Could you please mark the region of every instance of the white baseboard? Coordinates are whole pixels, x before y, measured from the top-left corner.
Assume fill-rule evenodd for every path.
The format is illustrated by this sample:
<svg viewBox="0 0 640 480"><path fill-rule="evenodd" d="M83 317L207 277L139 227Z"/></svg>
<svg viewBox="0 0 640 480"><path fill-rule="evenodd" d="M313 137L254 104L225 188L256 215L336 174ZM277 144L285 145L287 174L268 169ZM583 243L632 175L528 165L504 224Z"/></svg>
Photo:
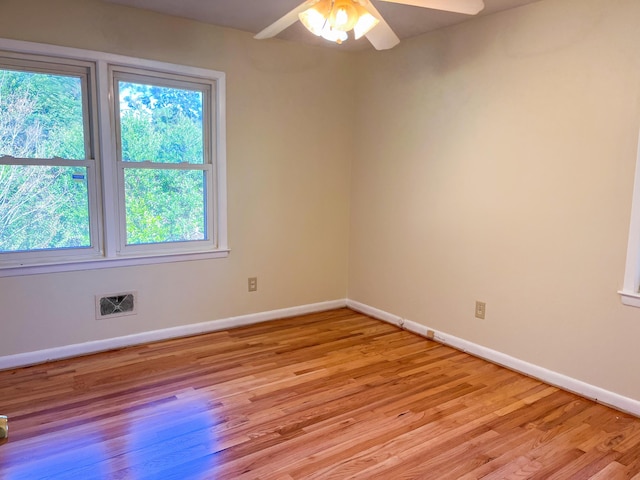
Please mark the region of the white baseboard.
<svg viewBox="0 0 640 480"><path fill-rule="evenodd" d="M632 399L505 354L429 327L353 300L340 299L336 300L238 316L222 319L107 339L0 357L0 370L15 368L51 361L157 341L194 335L250 325L277 319L347 307L375 318L395 325L425 337L433 333L433 340L538 379L544 382L575 393L598 402L640 417L640 401Z"/></svg>
<svg viewBox="0 0 640 480"><path fill-rule="evenodd" d="M352 309L378 319L396 325L425 337L432 332L434 340L457 349L540 380L544 382L631 414L640 417L640 401L632 399L536 365L460 338L433 329L421 324L352 300L347 300L347 306Z"/></svg>
<svg viewBox="0 0 640 480"><path fill-rule="evenodd" d="M244 315L211 321L140 333L113 338L18 354L4 356L0 356L0 370L15 368L94 353L162 340L189 336L254 324L282 318L290 317L345 307L346 299L342 299Z"/></svg>

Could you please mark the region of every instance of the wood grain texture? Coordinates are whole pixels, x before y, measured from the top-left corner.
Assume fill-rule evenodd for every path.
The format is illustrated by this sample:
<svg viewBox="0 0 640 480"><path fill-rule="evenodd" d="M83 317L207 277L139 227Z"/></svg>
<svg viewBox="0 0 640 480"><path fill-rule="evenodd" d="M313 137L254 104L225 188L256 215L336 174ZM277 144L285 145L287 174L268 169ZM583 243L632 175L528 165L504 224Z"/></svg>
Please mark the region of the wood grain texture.
<svg viewBox="0 0 640 480"><path fill-rule="evenodd" d="M347 309L340 309L203 335L139 346L26 368L0 372L0 412L9 416L10 436L0 447L0 480L69 479L433 479L640 479L640 420Z"/></svg>

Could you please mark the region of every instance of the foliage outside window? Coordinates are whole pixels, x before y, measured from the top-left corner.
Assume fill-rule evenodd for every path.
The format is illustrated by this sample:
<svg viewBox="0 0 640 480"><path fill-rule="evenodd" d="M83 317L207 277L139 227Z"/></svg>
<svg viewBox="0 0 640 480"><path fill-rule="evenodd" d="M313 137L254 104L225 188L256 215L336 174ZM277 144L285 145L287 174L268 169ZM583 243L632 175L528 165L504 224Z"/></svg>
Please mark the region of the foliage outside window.
<svg viewBox="0 0 640 480"><path fill-rule="evenodd" d="M0 60L3 65L0 69L0 184L0 253L90 248L95 245L96 231L91 228L89 189L89 169L95 169L88 132L90 128L88 86L90 68L79 66L74 68L10 59Z"/></svg>
<svg viewBox="0 0 640 480"><path fill-rule="evenodd" d="M38 49L62 51L69 56L33 55L14 51L0 52L0 273L25 266L68 265L86 261L92 269L105 260L115 264L131 264L131 259L178 260L170 256L215 253L226 254L226 216L224 210L224 143L219 138L223 129L223 76L217 72L77 50L0 40L0 49L5 43L32 51Z"/></svg>

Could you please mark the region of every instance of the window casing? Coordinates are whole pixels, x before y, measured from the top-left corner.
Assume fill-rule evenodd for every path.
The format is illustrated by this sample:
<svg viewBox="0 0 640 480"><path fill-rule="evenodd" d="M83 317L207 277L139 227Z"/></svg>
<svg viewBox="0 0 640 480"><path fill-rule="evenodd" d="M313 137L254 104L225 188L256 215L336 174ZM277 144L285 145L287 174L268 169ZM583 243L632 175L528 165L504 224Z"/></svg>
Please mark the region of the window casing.
<svg viewBox="0 0 640 480"><path fill-rule="evenodd" d="M19 56L6 52L0 54L0 84L14 83L25 88L12 91L7 88L0 90L0 121L3 125L0 146L0 249L5 263L18 263L60 261L95 257L101 249L98 161L96 155L97 138L94 134L96 123L95 64L70 60L63 62L50 58ZM66 102L43 113L42 108L47 91L38 91L48 82L54 88L68 88L77 90L78 99L65 98ZM82 137L69 142L66 138L53 139L64 119L65 108L76 110L76 132ZM73 239L57 239L62 233L74 229L82 232ZM42 123L50 123L49 127L42 127ZM32 125L26 122L35 117ZM76 210L74 217L68 213Z"/></svg>
<svg viewBox="0 0 640 480"><path fill-rule="evenodd" d="M623 287L619 292L623 304L630 306L640 307L640 136L639 138L634 185L629 232L625 272Z"/></svg>
<svg viewBox="0 0 640 480"><path fill-rule="evenodd" d="M135 69L110 68L110 77L113 81L114 130L116 135L116 150L118 171L119 231L119 253L124 254L172 250L189 251L212 248L215 236L212 197L214 177L213 167L215 151L211 112L215 111L213 100L214 82L197 81L175 75L141 73ZM170 137L168 142L149 142L147 136L161 137L168 130L178 133ZM146 190L154 189L162 182L168 190L174 190L174 196L167 196L165 191L157 189L155 194L145 194ZM141 124L145 130L157 126L164 131L149 130L146 135L140 135L135 129ZM125 100L135 95L131 91L138 86L138 99ZM161 143L155 148L149 148L150 143ZM182 104L172 103L176 97ZM140 212L140 203L147 207ZM164 217L165 222L153 220ZM125 127L128 120L133 125Z"/></svg>
<svg viewBox="0 0 640 480"><path fill-rule="evenodd" d="M69 158L55 154L37 158L6 156L0 150L0 169L58 168L64 173L57 176L65 186L56 189L66 194L81 184L86 190L69 196L81 198L86 193L86 236L79 235L82 241L63 246L51 244L50 248L2 247L0 230L0 276L29 274L220 257L228 255L226 226L225 77L221 72L95 52L0 39L0 75L4 69L78 79L82 93L82 125L84 152L83 158ZM152 144L160 136L166 152L155 158L127 158L131 152L123 148L123 141L132 138L140 145ZM131 130L131 122L126 117L153 118L151 128L143 120L142 134L133 137L123 134L123 125ZM140 85L136 98L121 89ZM0 220L4 206L0 195ZM145 131L151 136L145 140Z"/></svg>

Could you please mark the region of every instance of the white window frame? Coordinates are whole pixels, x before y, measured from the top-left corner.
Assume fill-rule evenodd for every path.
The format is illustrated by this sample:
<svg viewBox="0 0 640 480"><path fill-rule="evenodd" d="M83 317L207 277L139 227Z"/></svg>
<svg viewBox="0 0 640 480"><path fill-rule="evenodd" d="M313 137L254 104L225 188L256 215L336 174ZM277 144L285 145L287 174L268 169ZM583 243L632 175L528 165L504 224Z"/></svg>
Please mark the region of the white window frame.
<svg viewBox="0 0 640 480"><path fill-rule="evenodd" d="M622 303L629 306L640 307L640 136L639 136L634 185L628 243L623 288L618 292L621 297Z"/></svg>
<svg viewBox="0 0 640 480"><path fill-rule="evenodd" d="M215 110L215 81L175 75L157 74L137 68L127 68L119 66L111 66L109 70L113 113L112 118L115 135L119 209L119 238L118 251L121 256L132 256L168 252L194 252L215 249L215 218L213 214L215 207L215 196L211 197L211 192L215 192L215 175L213 168L215 161L215 133L213 132L215 120L211 115ZM203 156L203 164L162 163L154 161L134 162L124 161L121 157L122 153L119 103L117 95L117 83L121 80L134 82L141 82L174 88L189 88L203 93ZM147 169L198 170L205 174L205 190L208 201L205 205L205 240L131 245L127 244L124 179L124 173L127 168Z"/></svg>
<svg viewBox="0 0 640 480"><path fill-rule="evenodd" d="M77 259L95 259L102 249L102 224L99 206L100 188L98 161L99 153L96 147L98 143L97 128L97 90L95 70L95 64L91 62L67 59L63 60L35 55L17 55L13 52L5 52L0 49L0 67L18 71L74 77L80 79L82 91L82 104L84 128L85 159L46 158L18 158L7 156L0 157L0 165L59 167L77 167L86 168L89 215L89 226L90 245L86 247L35 250L27 252L3 252L3 260L9 265L31 263L40 263L61 262Z"/></svg>
<svg viewBox="0 0 640 480"><path fill-rule="evenodd" d="M226 78L223 72L150 60L79 49L5 39L0 38L0 51L37 56L61 63L85 62L93 65L95 82L93 95L95 103L91 108L94 121L93 142L94 159L85 160L89 165L93 161L89 181L94 180L96 184L91 195L95 196L89 217L98 223L95 246L90 255L65 252L44 256L36 256L29 252L16 259L12 254L0 253L0 277L137 265L226 257L229 253L227 238L226 141ZM197 247L181 245L170 248L122 249L119 204L119 172L115 142L113 96L109 67L117 68L147 70L155 74L178 75L212 82L215 86L212 92L213 112L210 133L213 139L210 166L213 189L210 208L212 232L211 241Z"/></svg>

